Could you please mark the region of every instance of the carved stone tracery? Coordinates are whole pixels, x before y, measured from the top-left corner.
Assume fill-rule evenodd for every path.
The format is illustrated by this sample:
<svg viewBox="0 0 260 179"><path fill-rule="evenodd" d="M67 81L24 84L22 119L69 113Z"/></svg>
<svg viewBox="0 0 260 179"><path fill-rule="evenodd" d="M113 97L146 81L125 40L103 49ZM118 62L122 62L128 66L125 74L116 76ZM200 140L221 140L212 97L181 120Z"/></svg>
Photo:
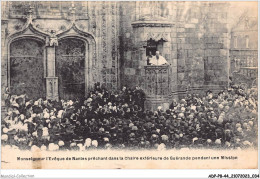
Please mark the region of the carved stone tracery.
<svg viewBox="0 0 260 179"><path fill-rule="evenodd" d="M160 20L165 20L169 18L170 13L169 6L168 2L152 1L142 1L140 2L136 2L137 10L137 14L139 18L138 20L155 20L153 19Z"/></svg>
<svg viewBox="0 0 260 179"><path fill-rule="evenodd" d="M111 25L112 29L112 67L111 76L112 80L111 78L112 86L113 90L117 89L117 63L116 40L117 35L116 32L116 3L114 2L113 1L111 5L112 19Z"/></svg>
<svg viewBox="0 0 260 179"><path fill-rule="evenodd" d="M172 27L174 24L172 22L164 21L136 21L132 23L132 25L134 28L141 27Z"/></svg>
<svg viewBox="0 0 260 179"><path fill-rule="evenodd" d="M43 60L43 48L44 44L43 41L28 38L26 39L18 39L14 41L10 44L9 75L10 81L9 86L11 90L12 94L18 94L16 95L26 94L32 98L35 99L40 97L44 97L45 93Z"/></svg>
<svg viewBox="0 0 260 179"><path fill-rule="evenodd" d="M170 81L169 76L170 76L169 72L170 72L169 66L145 66L145 88L144 90L147 96L147 100L145 102L145 108L153 110L157 110L158 105L159 106L164 106L164 104L166 104L169 99L170 93Z"/></svg>
<svg viewBox="0 0 260 179"><path fill-rule="evenodd" d="M102 51L102 61L101 59L102 67L102 72L101 70L102 76L102 80L105 85L107 82L106 74L107 72L106 68L107 52L107 47L106 40L107 42L106 38L107 36L106 15L106 7L105 3L102 3L101 12L101 37L102 43L101 41Z"/></svg>
<svg viewBox="0 0 260 179"><path fill-rule="evenodd" d="M70 20L70 25L57 31L51 29L47 31L43 28L37 23L35 24L35 17L36 19L34 8L36 6L28 6L28 9L23 13L27 15L20 18L26 18L26 21L20 29L14 33L8 34L7 39L8 44L19 38L25 39L29 37L35 39L40 39L46 43L46 49L47 53L54 53L54 54L47 54L44 65L47 64L47 67L44 67L44 75L41 76L46 78L46 95L47 99L58 99L58 79L59 78L55 77L55 52L53 47L58 45L59 40L63 38L70 37L74 37L78 38L85 39L87 46L89 51L86 59L89 65L86 69L87 70L86 81L86 92L92 87L94 83L93 76L97 75L96 60L96 44L94 36L81 30L77 27L76 22L78 20L75 14ZM76 7L72 7L72 13L76 11ZM51 73L51 77L47 75ZM8 54L10 50L8 47ZM9 80L9 87L10 85L10 78ZM52 72L48 73L48 70ZM49 68L51 66L54 68Z"/></svg>
<svg viewBox="0 0 260 179"><path fill-rule="evenodd" d="M146 77L145 84L145 90L147 94L147 96L151 98L156 96L158 98L167 98L169 94L169 67L167 66L145 66L145 73Z"/></svg>
<svg viewBox="0 0 260 179"><path fill-rule="evenodd" d="M141 40L143 41L147 41L151 39L152 39L156 41L162 40L166 41L170 41L171 40L170 37L170 33L163 33L165 32L159 33L159 32L157 33L153 32L149 32L146 34L146 38Z"/></svg>
<svg viewBox="0 0 260 179"><path fill-rule="evenodd" d="M75 11L75 18L78 19L89 19L88 14L88 10L87 6L88 2L43 2L45 1L39 2L34 2L30 1L32 2L10 2L10 6L9 10L10 18L24 18L24 16L30 7L30 6L33 7L32 12L31 12L35 17L40 18L45 18L68 19L72 17L70 13L71 8L73 3L77 11Z"/></svg>
<svg viewBox="0 0 260 179"><path fill-rule="evenodd" d="M60 94L62 99L72 99L75 97L84 97L85 93L85 73L88 73L89 69L86 66L87 59L85 58L86 50L86 43L82 40L71 37L60 39L60 43L55 52L57 53L55 54L56 60L56 75L58 76L59 82L59 96Z"/></svg>

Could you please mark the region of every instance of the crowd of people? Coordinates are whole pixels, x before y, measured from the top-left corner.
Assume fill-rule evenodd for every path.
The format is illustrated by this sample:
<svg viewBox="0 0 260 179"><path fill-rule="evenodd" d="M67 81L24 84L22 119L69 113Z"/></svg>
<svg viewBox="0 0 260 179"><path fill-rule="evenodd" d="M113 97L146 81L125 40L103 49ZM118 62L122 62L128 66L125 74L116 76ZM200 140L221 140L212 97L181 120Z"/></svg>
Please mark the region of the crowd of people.
<svg viewBox="0 0 260 179"><path fill-rule="evenodd" d="M65 100L55 101L39 99L35 100L27 99L26 95L16 95L6 94L6 100L7 112L4 118L2 118L2 137L2 145L23 150L33 150L37 149L53 151L62 150L116 149L155 149L159 150L188 148L239 149L251 147L257 147L257 108L258 104L257 99L257 89L251 89L247 90L234 86L227 90L214 94L208 90L204 95L192 94L188 94L185 98L178 100L172 100L169 109L163 110L160 105L156 111L144 110L145 93L138 87L134 89L128 89L125 87L121 90L117 92L110 92L97 83L86 99L82 100Z"/></svg>

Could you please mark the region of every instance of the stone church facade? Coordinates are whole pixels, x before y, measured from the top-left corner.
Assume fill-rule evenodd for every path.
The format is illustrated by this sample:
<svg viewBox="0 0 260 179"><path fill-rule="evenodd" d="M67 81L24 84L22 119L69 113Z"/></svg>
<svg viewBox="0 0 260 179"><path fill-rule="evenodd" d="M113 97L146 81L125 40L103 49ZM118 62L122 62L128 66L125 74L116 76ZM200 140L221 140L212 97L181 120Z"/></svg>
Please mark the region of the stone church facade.
<svg viewBox="0 0 260 179"><path fill-rule="evenodd" d="M204 91L208 89L215 90L225 89L228 85L229 65L229 36L227 26L227 18L228 4L223 2L214 3L206 2L118 2L89 2L2 2L2 27L1 31L2 45L1 67L2 71L2 93L7 86L13 94L19 94L25 93L32 98L67 99L83 97L93 87L94 83L99 82L110 90L117 90L124 86L130 87L139 86L145 90L147 86L147 72L145 68L148 53L158 50L170 64L167 70L167 80L161 83L167 82L165 87L162 83L161 91L167 91L167 97L177 98L187 93L187 91L194 92Z"/></svg>
<svg viewBox="0 0 260 179"><path fill-rule="evenodd" d="M245 86L249 88L253 87L257 87L258 67L258 24L257 22L258 20L256 16L255 18L254 13L245 12L247 13L242 14L239 21L231 30L230 54L230 74L232 77L234 83L239 84Z"/></svg>

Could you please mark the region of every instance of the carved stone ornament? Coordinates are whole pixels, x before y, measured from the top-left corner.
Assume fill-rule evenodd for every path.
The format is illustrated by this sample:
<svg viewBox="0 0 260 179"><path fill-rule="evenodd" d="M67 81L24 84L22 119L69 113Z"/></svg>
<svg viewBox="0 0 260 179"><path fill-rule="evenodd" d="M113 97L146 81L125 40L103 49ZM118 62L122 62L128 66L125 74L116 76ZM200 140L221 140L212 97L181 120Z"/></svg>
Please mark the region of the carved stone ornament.
<svg viewBox="0 0 260 179"><path fill-rule="evenodd" d="M58 46L58 41L57 37L50 37L49 46Z"/></svg>
<svg viewBox="0 0 260 179"><path fill-rule="evenodd" d="M170 41L170 33L162 33L164 32L160 33L155 33L149 32L151 33L147 33L146 38L144 40L146 41L152 39L156 41L158 41L162 39L166 41Z"/></svg>
<svg viewBox="0 0 260 179"><path fill-rule="evenodd" d="M133 22L132 25L134 28L141 27L172 27L174 24L172 22L164 21L135 21L137 22Z"/></svg>
<svg viewBox="0 0 260 179"><path fill-rule="evenodd" d="M76 9L74 5L74 2L72 2L72 6L73 7L69 8L70 14L70 20L73 22L71 23L75 23L76 19Z"/></svg>
<svg viewBox="0 0 260 179"><path fill-rule="evenodd" d="M27 26L33 23L33 20L37 17L33 14L34 10L34 7L30 5L28 9L27 9L25 13L26 15L21 18L26 19L26 23L25 26Z"/></svg>
<svg viewBox="0 0 260 179"><path fill-rule="evenodd" d="M46 38L46 46L58 46L58 39L55 33L55 31L51 30L51 32L50 36Z"/></svg>

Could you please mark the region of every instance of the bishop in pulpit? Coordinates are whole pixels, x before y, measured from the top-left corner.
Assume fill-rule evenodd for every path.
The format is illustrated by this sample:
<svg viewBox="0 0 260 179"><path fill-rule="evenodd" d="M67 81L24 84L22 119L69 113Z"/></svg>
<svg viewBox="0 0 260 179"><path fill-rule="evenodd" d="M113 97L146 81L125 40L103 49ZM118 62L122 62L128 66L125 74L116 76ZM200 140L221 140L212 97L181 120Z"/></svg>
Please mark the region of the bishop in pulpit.
<svg viewBox="0 0 260 179"><path fill-rule="evenodd" d="M167 109L169 105L169 101L168 101L170 93L169 82L170 82L169 65L170 65L163 56L160 55L159 51L156 51L156 55L149 59L151 61L149 61L151 65L144 66L145 72L145 79L146 77L144 91L146 95L146 99L144 107L145 109L155 111L158 107L159 106L163 106L164 109Z"/></svg>
<svg viewBox="0 0 260 179"><path fill-rule="evenodd" d="M158 65L156 66L161 65L169 65L169 64L166 59L162 56L160 55L159 51L156 51L156 55L151 58L150 59L150 64L153 65Z"/></svg>

